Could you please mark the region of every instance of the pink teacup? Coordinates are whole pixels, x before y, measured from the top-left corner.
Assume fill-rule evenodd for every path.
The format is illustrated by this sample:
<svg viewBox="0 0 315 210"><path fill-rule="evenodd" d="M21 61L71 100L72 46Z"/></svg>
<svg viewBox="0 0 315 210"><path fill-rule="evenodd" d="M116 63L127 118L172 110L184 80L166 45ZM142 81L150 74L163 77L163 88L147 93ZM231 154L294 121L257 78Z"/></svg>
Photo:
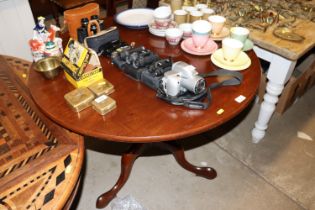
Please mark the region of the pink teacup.
<svg viewBox="0 0 315 210"><path fill-rule="evenodd" d="M179 27L183 32L183 37L184 39L188 38L192 36L192 24L190 23L183 23L179 25Z"/></svg>
<svg viewBox="0 0 315 210"><path fill-rule="evenodd" d="M193 42L196 48L200 49L204 47L204 45L208 42L211 29L211 25L208 21L204 20L196 20L192 25L192 36Z"/></svg>
<svg viewBox="0 0 315 210"><path fill-rule="evenodd" d="M153 13L153 18L154 16L155 23L158 28L167 28L170 23L172 19L171 14L172 14L171 9L170 7L166 6L162 6L157 8L156 8ZM139 18L141 18L140 16Z"/></svg>
<svg viewBox="0 0 315 210"><path fill-rule="evenodd" d="M170 24L172 20L171 18L165 19L161 19L155 18L155 24L158 29L160 29L167 28Z"/></svg>

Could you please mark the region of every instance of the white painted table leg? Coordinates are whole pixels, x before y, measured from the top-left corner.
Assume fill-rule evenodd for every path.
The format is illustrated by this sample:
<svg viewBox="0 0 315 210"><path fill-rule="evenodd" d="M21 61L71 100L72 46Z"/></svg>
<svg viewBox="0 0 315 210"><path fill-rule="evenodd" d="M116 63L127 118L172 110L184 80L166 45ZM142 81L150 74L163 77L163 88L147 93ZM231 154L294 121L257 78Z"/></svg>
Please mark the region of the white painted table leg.
<svg viewBox="0 0 315 210"><path fill-rule="evenodd" d="M284 85L277 84L272 82L272 81L267 82L266 93L264 96L264 99L261 105L259 114L258 119L255 124L255 128L252 131L252 139L253 143L258 143L265 135L265 130L266 130L268 126L268 122L270 121L271 117L274 112L276 107L276 103L277 103L279 99L278 97L282 92Z"/></svg>
<svg viewBox="0 0 315 210"><path fill-rule="evenodd" d="M288 60L276 54L274 54L265 50L255 46L254 49L258 57L270 62L270 66L268 70L267 77L269 81L268 81L266 89L266 93L264 96L264 100L261 105L259 113L258 119L255 124L255 128L252 131L252 139L253 143L258 143L265 135L267 127L268 129L268 124L274 112L276 107L276 103L277 103L282 92L284 88L285 83L287 82L291 75L295 67L296 61Z"/></svg>

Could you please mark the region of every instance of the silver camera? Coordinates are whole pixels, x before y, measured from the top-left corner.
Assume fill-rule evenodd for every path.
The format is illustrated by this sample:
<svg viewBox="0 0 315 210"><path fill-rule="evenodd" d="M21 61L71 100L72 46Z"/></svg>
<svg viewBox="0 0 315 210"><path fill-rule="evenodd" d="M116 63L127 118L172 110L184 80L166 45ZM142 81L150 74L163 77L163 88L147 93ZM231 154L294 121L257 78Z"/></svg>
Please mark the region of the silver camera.
<svg viewBox="0 0 315 210"><path fill-rule="evenodd" d="M202 77L198 76L198 72L194 69L197 69L193 66L181 61L177 62L172 65L172 70L164 73L164 77L162 79L162 88L164 91L166 95L174 97L179 96L189 91L195 94L198 94L205 90L205 79Z"/></svg>

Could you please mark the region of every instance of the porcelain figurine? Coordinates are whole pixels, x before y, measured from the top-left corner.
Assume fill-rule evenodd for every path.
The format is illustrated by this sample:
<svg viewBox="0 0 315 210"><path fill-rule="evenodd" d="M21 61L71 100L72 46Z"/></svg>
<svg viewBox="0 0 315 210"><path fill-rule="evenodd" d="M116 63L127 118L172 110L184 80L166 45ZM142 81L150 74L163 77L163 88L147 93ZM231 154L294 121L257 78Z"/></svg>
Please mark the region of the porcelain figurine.
<svg viewBox="0 0 315 210"><path fill-rule="evenodd" d="M62 39L57 37L56 36L56 32L61 30L57 26L53 25L52 24L48 30L47 31L45 24L45 18L41 16L37 18L38 22L37 23L33 29L33 36L31 40L29 40L29 44L32 52L33 58L35 62L45 57L52 56L61 56L63 51L62 44Z"/></svg>

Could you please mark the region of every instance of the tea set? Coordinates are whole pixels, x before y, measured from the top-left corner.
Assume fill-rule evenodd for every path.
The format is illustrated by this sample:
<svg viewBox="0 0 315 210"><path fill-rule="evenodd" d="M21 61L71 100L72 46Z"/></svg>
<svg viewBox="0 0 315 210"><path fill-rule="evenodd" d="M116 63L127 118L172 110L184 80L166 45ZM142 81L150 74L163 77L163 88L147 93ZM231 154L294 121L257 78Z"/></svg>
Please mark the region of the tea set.
<svg viewBox="0 0 315 210"><path fill-rule="evenodd" d="M254 45L252 41L248 38L250 32L247 28L238 26L229 28L226 25L226 18L220 15L216 15L214 10L210 8L205 4L198 4L193 7L191 6L185 6L175 9L168 6L161 6L154 10L153 15L154 21L149 26L149 32L154 35L162 37L165 37L169 45L173 46L180 45L181 49L187 53L198 56L204 56L211 55L211 61L218 67L233 71L238 71L246 69L251 65L251 61L248 55L244 52L252 49ZM218 48L217 41L222 41L222 48Z"/></svg>

